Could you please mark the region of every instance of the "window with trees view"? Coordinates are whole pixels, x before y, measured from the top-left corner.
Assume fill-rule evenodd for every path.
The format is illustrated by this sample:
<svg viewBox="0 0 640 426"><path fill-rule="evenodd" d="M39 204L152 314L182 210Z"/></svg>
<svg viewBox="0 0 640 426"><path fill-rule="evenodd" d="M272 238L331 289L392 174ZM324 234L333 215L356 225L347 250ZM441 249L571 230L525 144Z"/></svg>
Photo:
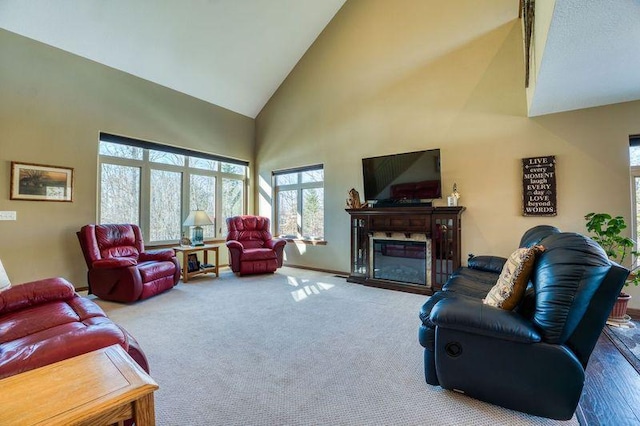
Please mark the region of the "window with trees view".
<svg viewBox="0 0 640 426"><path fill-rule="evenodd" d="M630 136L630 168L632 183L633 228L635 233L635 241L640 243L640 162L640 135ZM635 250L639 250L637 246Z"/></svg>
<svg viewBox="0 0 640 426"><path fill-rule="evenodd" d="M226 217L243 214L246 210L247 163L208 154L105 134L101 134L99 149L99 223L132 223L140 226L147 243L173 243L180 239L182 234L189 236L189 229L181 226L191 210L205 210L216 226L204 226L204 238L223 238L226 234Z"/></svg>
<svg viewBox="0 0 640 426"><path fill-rule="evenodd" d="M302 168L278 171L273 173L275 193L275 201L276 234L281 237L299 239L320 240L324 239L324 173L322 164Z"/></svg>

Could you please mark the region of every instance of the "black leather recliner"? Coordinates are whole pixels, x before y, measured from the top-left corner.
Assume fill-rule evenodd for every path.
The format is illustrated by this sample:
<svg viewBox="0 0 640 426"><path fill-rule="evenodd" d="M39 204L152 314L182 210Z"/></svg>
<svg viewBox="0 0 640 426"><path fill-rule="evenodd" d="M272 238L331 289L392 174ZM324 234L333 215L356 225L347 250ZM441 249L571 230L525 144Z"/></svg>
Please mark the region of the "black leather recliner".
<svg viewBox="0 0 640 426"><path fill-rule="evenodd" d="M476 256L469 259L468 266L457 269L444 286L423 305L420 315L419 341L424 348L425 376L427 383L463 393L472 397L508 408L539 416L563 420L570 419L574 413L581 395L588 360L629 271L609 260L599 245L586 236L574 233L563 233L553 226L537 226L526 232L522 238L520 248L541 244L546 248L536 261L524 299L512 312L483 304L482 300L496 282L506 259L494 256Z"/></svg>

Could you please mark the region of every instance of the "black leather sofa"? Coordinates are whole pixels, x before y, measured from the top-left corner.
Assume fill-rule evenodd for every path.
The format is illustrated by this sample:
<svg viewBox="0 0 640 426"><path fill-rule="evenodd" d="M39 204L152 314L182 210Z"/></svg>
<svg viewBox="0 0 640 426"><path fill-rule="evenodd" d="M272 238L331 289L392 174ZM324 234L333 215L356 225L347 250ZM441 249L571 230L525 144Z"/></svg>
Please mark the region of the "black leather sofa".
<svg viewBox="0 0 640 426"><path fill-rule="evenodd" d="M496 282L506 259L494 256L471 256L467 265L455 271L442 289L427 300L420 312L419 342L424 348L425 377L428 384L441 386L493 404L539 416L562 420L570 419L575 412L583 387L587 363L612 307L629 273L626 269L610 261L600 246L589 238L575 233L564 233L551 226L537 226L526 232L521 239L520 247L531 247L541 243L546 249L536 260L524 298L512 312L483 304L482 300Z"/></svg>

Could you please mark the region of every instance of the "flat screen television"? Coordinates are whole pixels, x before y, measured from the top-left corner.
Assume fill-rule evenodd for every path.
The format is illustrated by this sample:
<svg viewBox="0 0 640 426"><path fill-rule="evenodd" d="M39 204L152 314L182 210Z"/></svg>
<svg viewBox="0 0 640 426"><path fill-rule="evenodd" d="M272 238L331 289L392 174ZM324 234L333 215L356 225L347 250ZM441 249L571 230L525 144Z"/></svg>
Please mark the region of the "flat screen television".
<svg viewBox="0 0 640 426"><path fill-rule="evenodd" d="M372 205L419 204L428 204L434 199L442 198L441 188L440 149L427 150L366 158L362 159L363 171L365 200Z"/></svg>

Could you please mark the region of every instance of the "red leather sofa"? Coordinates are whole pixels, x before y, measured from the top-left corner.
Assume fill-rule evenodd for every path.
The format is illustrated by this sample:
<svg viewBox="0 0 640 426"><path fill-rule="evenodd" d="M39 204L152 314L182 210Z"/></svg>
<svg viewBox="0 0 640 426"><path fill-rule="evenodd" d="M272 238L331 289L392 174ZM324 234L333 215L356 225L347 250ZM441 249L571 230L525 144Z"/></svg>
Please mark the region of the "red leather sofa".
<svg viewBox="0 0 640 426"><path fill-rule="evenodd" d="M283 265L283 251L286 241L282 239L273 239L270 230L270 220L265 217L245 215L232 217L226 219L228 230L226 244L229 250L229 258L232 271L241 275L265 273L271 273Z"/></svg>
<svg viewBox="0 0 640 426"><path fill-rule="evenodd" d="M180 268L174 250L170 249L155 250L146 252L140 228L136 225L130 224L113 224L95 225L91 224L82 227L77 234L88 269L89 292L105 300L128 303L147 298L170 289L176 285L180 278Z"/></svg>
<svg viewBox="0 0 640 426"><path fill-rule="evenodd" d="M90 300L79 296L72 285L62 278L50 278L11 287L0 293L0 379L40 367L118 343L145 371L149 372L148 362L137 341L125 330L110 320L98 305Z"/></svg>

